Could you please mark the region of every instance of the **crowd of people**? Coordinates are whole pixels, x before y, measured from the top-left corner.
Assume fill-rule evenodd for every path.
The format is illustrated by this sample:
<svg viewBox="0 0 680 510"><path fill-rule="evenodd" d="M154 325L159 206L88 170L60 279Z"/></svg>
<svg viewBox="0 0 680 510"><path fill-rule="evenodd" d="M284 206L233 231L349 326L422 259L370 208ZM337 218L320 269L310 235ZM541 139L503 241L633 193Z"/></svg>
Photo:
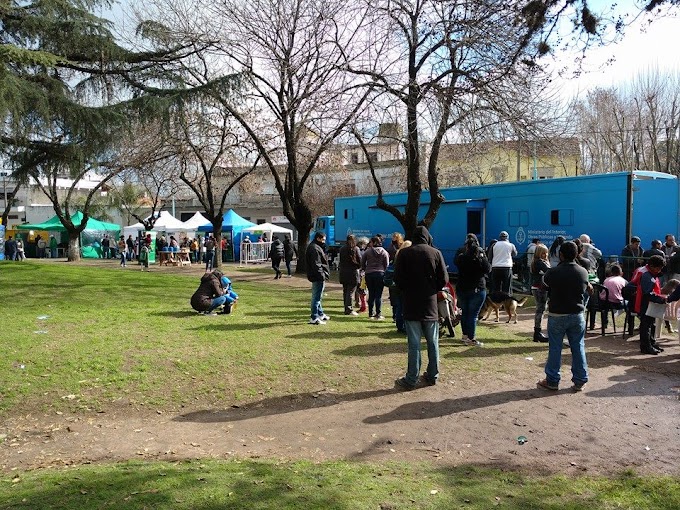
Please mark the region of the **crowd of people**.
<svg viewBox="0 0 680 510"><path fill-rule="evenodd" d="M545 377L537 383L540 388L555 390L559 388L562 348L567 345L572 355L572 390L581 391L589 378L585 351L586 311L591 299L608 300L612 309L624 311L627 307L640 319L640 353L655 355L663 350L657 342L658 319L648 311L651 303L663 305L669 332L676 317L675 301L680 300L680 249L672 235L666 236L666 242L653 241L649 250L639 250L640 239L636 237L622 250L620 262L605 263L601 252L586 233L570 241L559 235L549 248L534 238L526 254L518 255L517 249L508 239L508 232L502 231L485 252L474 234L468 234L463 246L456 252L453 262L457 268L456 297L461 313L462 342L471 346L483 346L476 338L476 325L485 301L496 295L512 300L513 273L519 257L525 257L531 281L531 291L536 303L533 341L548 343L548 357L545 367ZM404 241L403 235L395 233L388 248L384 249L382 236L358 239L349 234L339 253L339 280L342 286L344 313L353 317L367 311L370 319L383 320L382 299L384 288L388 287L393 318L398 330L406 333L408 340L408 366L406 374L394 383L401 389L414 389L418 383L435 384L438 375L437 362L440 319L436 300L448 283L447 267L426 228L418 227L411 241ZM310 324L320 326L331 319L323 310L323 292L330 273L323 232L317 232L306 253L307 278L312 284ZM428 346L428 366L420 380L420 341L424 336ZM594 286L601 281L603 291L593 298ZM624 288L632 288L634 297L628 300L624 297ZM368 293L368 300L359 299L363 287ZM543 321L547 314L547 328L543 330Z"/></svg>

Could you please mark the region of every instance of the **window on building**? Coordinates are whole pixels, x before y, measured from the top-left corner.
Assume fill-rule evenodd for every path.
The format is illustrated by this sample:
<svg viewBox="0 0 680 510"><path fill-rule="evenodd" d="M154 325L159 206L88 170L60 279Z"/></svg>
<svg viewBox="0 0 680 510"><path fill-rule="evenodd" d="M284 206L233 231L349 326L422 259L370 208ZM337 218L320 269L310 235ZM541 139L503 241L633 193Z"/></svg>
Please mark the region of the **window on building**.
<svg viewBox="0 0 680 510"><path fill-rule="evenodd" d="M359 154L357 153L351 153L350 156L350 160L351 164L358 164L359 162Z"/></svg>
<svg viewBox="0 0 680 510"><path fill-rule="evenodd" d="M508 211L508 222L509 226L513 227L528 226L529 220L529 216L528 211Z"/></svg>
<svg viewBox="0 0 680 510"><path fill-rule="evenodd" d="M565 209L561 210L552 210L550 220L552 225L564 225L568 226L573 225L573 209Z"/></svg>
<svg viewBox="0 0 680 510"><path fill-rule="evenodd" d="M378 161L378 153L376 152L369 152L368 155L368 160L373 163L379 162Z"/></svg>
<svg viewBox="0 0 680 510"><path fill-rule="evenodd" d="M536 169L536 174L538 179L543 179L554 178L555 176L555 168L553 167L540 167Z"/></svg>

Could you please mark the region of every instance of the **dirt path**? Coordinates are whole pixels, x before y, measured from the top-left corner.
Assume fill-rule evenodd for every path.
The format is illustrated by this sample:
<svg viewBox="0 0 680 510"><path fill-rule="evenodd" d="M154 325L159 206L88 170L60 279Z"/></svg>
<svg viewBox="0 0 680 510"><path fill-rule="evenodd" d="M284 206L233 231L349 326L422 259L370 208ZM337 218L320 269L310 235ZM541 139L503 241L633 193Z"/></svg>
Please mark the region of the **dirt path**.
<svg viewBox="0 0 680 510"><path fill-rule="evenodd" d="M541 350L535 359L519 359L516 369L500 371L493 380L482 380L473 374L445 373L437 386L399 393L392 386L394 374L378 374L375 386L349 395L322 388L316 393L272 398L239 407L184 409L175 413L140 412L124 409L89 415L30 414L11 418L1 429L8 436L0 446L0 466L3 471L125 459L244 458L337 459L381 461L390 460L429 460L445 464L471 464L560 473L609 473L630 467L641 473L680 474L680 346L676 333L660 340L666 351L658 356L640 356L636 337L625 342L620 335L592 336L587 340L591 380L583 393L571 393L567 384L557 394L534 388L546 354ZM502 325L527 332L531 331L531 309L523 311L519 325ZM442 342L442 359L454 355L452 344ZM526 444L517 444L519 435L527 438ZM249 273L249 279L269 278ZM304 279L290 285L306 285ZM491 351L484 363L493 361Z"/></svg>

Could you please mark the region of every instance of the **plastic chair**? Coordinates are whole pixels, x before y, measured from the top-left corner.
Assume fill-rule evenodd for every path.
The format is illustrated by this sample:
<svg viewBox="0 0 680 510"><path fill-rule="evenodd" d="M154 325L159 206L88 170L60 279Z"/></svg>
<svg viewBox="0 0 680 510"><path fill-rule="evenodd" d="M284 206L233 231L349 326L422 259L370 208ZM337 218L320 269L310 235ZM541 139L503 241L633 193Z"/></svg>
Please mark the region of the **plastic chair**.
<svg viewBox="0 0 680 510"><path fill-rule="evenodd" d="M626 313L623 333L621 338L625 339L627 330L629 337L634 335L635 318L637 315L634 311L635 302L636 302L637 287L635 285L627 284L622 290L623 297L626 302L625 313Z"/></svg>
<svg viewBox="0 0 680 510"><path fill-rule="evenodd" d="M610 312L611 314L611 320L614 330L615 335L616 332L615 312L609 301L609 292L607 288L600 284L594 283L592 285L594 291L588 302L586 314L586 324L590 324L590 329L594 329L596 313L600 312L601 332L603 337L605 334L605 320Z"/></svg>

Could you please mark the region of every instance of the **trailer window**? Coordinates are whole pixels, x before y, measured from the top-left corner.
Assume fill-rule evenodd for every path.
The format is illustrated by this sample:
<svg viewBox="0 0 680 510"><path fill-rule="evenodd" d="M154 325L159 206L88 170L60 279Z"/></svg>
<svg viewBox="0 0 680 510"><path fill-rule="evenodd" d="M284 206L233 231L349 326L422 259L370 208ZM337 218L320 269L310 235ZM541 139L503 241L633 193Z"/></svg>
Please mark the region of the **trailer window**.
<svg viewBox="0 0 680 510"><path fill-rule="evenodd" d="M528 226L529 221L528 220L529 218L528 211L508 211L508 226L513 227Z"/></svg>
<svg viewBox="0 0 680 510"><path fill-rule="evenodd" d="M482 233L482 210L467 210L467 233L473 233L477 235Z"/></svg>
<svg viewBox="0 0 680 510"><path fill-rule="evenodd" d="M353 216L353 209L345 209L344 212L344 219L354 219Z"/></svg>
<svg viewBox="0 0 680 510"><path fill-rule="evenodd" d="M569 226L573 225L573 209L565 209L561 210L551 210L551 225L560 225Z"/></svg>

